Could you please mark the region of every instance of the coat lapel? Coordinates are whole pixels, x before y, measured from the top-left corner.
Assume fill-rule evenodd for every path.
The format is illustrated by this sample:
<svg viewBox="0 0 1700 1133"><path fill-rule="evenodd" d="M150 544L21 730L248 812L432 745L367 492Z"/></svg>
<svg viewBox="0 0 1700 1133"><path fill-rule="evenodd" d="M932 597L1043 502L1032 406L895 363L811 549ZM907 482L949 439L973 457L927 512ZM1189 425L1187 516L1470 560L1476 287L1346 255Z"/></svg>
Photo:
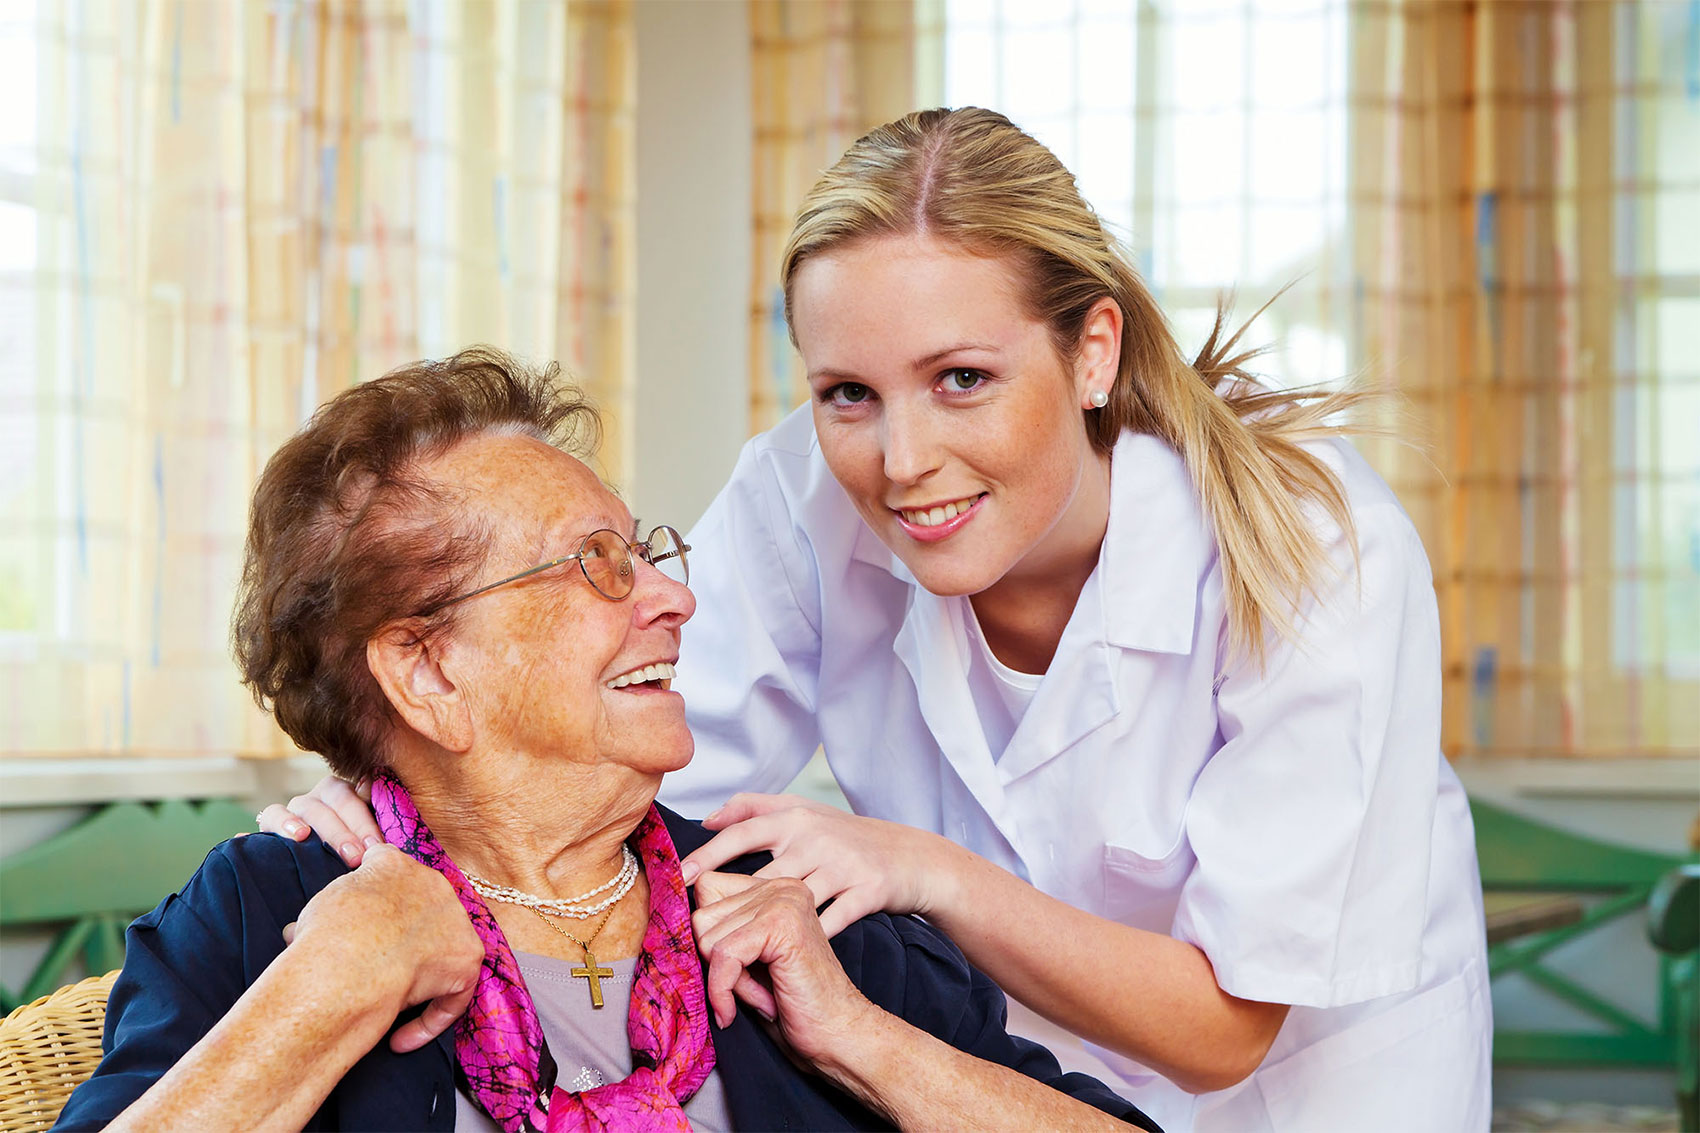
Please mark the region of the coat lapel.
<svg viewBox="0 0 1700 1133"><path fill-rule="evenodd" d="M1102 595L1103 561L1086 582L1053 660L998 765L1004 783L1014 782L1055 758L1111 720L1120 709L1115 676L1119 651L1104 640Z"/></svg>
<svg viewBox="0 0 1700 1133"><path fill-rule="evenodd" d="M965 616L962 599L937 597L918 585L912 584L906 617L896 636L893 649L914 682L919 708L928 730L948 763L988 816L1002 831L1005 803L1002 781L986 740L968 684L967 634L961 619Z"/></svg>

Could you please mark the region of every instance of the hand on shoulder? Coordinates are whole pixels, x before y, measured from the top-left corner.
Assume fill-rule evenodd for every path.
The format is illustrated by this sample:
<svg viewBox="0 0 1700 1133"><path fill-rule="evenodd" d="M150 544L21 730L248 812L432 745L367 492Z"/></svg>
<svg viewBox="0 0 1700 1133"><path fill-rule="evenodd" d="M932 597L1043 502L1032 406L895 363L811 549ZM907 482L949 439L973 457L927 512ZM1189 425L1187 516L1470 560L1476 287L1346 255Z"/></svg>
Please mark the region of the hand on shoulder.
<svg viewBox="0 0 1700 1133"><path fill-rule="evenodd" d="M774 859L755 874L760 878L797 878L806 884L817 908L827 905L819 917L828 938L867 914L880 911L926 915L948 901L953 891L959 848L936 834L905 825L857 816L824 804L789 795L738 794L703 822L717 836L683 859L686 884L742 855L767 850Z"/></svg>

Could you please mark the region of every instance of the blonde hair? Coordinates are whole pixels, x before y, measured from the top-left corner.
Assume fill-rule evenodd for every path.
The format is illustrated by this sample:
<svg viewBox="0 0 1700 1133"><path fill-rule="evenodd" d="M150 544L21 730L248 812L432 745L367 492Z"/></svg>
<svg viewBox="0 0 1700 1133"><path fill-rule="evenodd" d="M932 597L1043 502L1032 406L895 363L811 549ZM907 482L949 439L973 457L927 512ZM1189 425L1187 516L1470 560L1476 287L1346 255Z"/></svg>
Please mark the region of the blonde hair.
<svg viewBox="0 0 1700 1133"><path fill-rule="evenodd" d="M1105 407L1084 413L1092 445L1107 453L1125 429L1152 434L1167 442L1184 460L1218 541L1228 613L1230 653L1263 662L1268 632L1292 639L1298 605L1320 585L1327 550L1303 505L1319 504L1357 546L1344 492L1332 471L1302 443L1345 431L1327 420L1367 395L1314 390L1270 391L1243 368L1260 351L1237 349L1244 329L1228 335L1225 304L1197 358L1188 364L1148 288L1077 188L1073 177L1049 150L995 111L971 108L919 110L864 135L822 176L805 199L783 254L782 273L789 323L795 273L808 258L854 241L885 235L926 234L987 254L1010 257L1021 266L1028 311L1048 326L1059 357L1073 359L1088 312L1106 296L1120 305L1124 323L1117 375Z"/></svg>

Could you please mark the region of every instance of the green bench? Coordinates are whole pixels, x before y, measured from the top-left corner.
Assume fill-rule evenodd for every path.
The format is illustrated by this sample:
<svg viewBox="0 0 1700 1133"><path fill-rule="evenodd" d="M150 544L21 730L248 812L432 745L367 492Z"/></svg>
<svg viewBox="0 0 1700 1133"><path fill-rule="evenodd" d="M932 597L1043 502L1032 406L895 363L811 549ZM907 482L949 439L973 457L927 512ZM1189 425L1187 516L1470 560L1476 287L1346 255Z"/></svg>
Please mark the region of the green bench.
<svg viewBox="0 0 1700 1133"><path fill-rule="evenodd" d="M1516 973L1548 995L1589 1017L1599 1027L1587 1030L1520 1030L1496 1027L1493 1050L1496 1064L1539 1067L1608 1066L1675 1068L1681 1129L1700 1130L1697 1096L1700 1075L1700 867L1695 856L1666 855L1608 843L1550 826L1480 800L1471 800L1485 894L1575 894L1588 898L1577 920L1490 945L1490 976L1495 979ZM1568 977L1548 963L1554 951L1625 916L1645 916L1647 936L1659 953L1658 1019L1651 1024Z"/></svg>
<svg viewBox="0 0 1700 1133"><path fill-rule="evenodd" d="M252 812L230 801L195 803L176 800L154 804L125 802L108 805L70 829L0 861L0 926L9 929L40 927L56 933L47 951L18 993L0 986L0 1015L70 982L79 962L87 974L100 974L123 965L123 934L130 921L179 889L200 865L211 847L239 832L253 829Z"/></svg>
<svg viewBox="0 0 1700 1133"><path fill-rule="evenodd" d="M1700 867L1695 858L1651 853L1572 834L1478 800L1472 802L1484 889L1489 894L1577 894L1589 904L1550 919L1557 927L1541 928L1539 918L1528 919L1529 930L1490 945L1489 962L1493 979L1514 973L1602 1025L1598 1031L1495 1031L1494 1060L1503 1065L1675 1067L1683 1130L1700 1130L1696 1101L1700 1054ZM0 1010L9 1010L68 982L80 960L84 971L97 974L122 965L124 930L129 921L181 886L212 846L253 823L247 810L232 801L155 803L113 803L66 832L0 862L0 927L45 926L57 932L52 944L19 993L0 987ZM1649 938L1660 953L1659 1019L1652 1025L1548 966L1553 951L1624 916L1645 914Z"/></svg>

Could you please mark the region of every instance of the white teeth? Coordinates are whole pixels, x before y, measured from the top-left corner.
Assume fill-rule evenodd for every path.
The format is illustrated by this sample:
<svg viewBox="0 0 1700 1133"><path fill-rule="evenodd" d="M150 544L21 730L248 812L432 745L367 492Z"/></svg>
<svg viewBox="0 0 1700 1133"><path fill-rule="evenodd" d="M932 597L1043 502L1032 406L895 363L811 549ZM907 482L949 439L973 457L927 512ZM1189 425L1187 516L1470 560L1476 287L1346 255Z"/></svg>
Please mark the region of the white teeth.
<svg viewBox="0 0 1700 1133"><path fill-rule="evenodd" d="M936 526L968 511L978 500L978 496L966 498L924 510L901 510L900 513L905 520L915 526L927 527Z"/></svg>
<svg viewBox="0 0 1700 1133"><path fill-rule="evenodd" d="M623 688L633 684L660 681L663 689L670 689L670 682L676 676L674 664L663 662L638 668L605 683L605 687L611 690Z"/></svg>

